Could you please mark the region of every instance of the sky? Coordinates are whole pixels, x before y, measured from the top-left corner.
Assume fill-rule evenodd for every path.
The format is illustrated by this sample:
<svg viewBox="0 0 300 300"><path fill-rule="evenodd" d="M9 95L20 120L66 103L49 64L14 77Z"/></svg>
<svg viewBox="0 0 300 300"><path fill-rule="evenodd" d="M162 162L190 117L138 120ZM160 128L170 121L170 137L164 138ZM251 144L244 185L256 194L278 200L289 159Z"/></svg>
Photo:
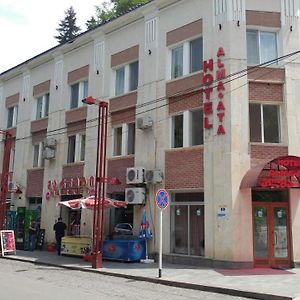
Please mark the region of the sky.
<svg viewBox="0 0 300 300"><path fill-rule="evenodd" d="M5 71L57 45L58 43L54 36L58 34L57 30L60 21L64 19L66 10L72 5L76 13L77 19L77 24L84 32L86 29L85 22L93 15L95 15L95 5L99 5L105 0L0 0L0 37L1 41L0 52L0 74Z"/></svg>

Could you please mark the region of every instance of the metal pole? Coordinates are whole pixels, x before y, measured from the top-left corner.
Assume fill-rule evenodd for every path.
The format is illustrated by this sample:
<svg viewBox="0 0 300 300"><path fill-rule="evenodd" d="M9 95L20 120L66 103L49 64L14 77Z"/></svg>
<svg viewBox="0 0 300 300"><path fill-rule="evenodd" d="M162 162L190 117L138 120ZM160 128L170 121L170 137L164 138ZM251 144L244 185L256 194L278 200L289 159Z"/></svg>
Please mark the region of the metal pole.
<svg viewBox="0 0 300 300"><path fill-rule="evenodd" d="M97 155L96 166L96 172L95 195L94 213L93 234L93 251L92 268L102 268L103 248L104 219L105 192L106 172L106 152L107 136L107 132L108 102L99 102L98 123Z"/></svg>
<svg viewBox="0 0 300 300"><path fill-rule="evenodd" d="M102 139L101 138L102 146L102 164L101 168L102 172L102 179L100 183L101 185L101 198L102 200L101 205L102 203L101 210L101 222L100 241L100 246L99 244L101 256L103 259L103 247L105 218L104 212L105 208L105 195L106 169L106 157L107 135L107 130L108 108L108 103L106 102L101 102L100 104L102 108Z"/></svg>
<svg viewBox="0 0 300 300"><path fill-rule="evenodd" d="M12 144L12 134L7 131L1 131L0 129L0 133L4 134L5 135L4 144L4 151L2 170L1 181L0 202L0 230L1 230L5 229L5 225L6 205L6 201L8 189L9 166L10 160L10 156Z"/></svg>
<svg viewBox="0 0 300 300"><path fill-rule="evenodd" d="M160 230L159 246L159 272L158 277L161 278L162 274L162 209L160 209L160 228L159 232Z"/></svg>
<svg viewBox="0 0 300 300"><path fill-rule="evenodd" d="M98 124L97 145L96 170L95 187L95 196L93 222L93 240L92 267L94 268L98 268L100 267L99 246L99 221L98 223L99 217L99 203L101 195L100 194L100 175L101 177L99 165L101 161L100 153L101 143L100 137L101 121L101 108L99 105L98 116Z"/></svg>

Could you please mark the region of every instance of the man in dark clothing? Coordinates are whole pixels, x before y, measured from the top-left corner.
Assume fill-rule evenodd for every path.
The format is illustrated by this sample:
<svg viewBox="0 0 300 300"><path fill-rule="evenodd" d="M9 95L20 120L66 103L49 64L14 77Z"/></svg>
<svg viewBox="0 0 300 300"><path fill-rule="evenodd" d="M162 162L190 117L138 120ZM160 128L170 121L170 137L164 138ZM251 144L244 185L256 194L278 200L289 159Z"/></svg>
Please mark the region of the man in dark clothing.
<svg viewBox="0 0 300 300"><path fill-rule="evenodd" d="M57 254L60 255L61 255L61 242L62 238L65 234L65 231L67 227L65 223L63 223L61 218L58 218L58 222L55 223L53 227L53 229L55 232L56 244Z"/></svg>

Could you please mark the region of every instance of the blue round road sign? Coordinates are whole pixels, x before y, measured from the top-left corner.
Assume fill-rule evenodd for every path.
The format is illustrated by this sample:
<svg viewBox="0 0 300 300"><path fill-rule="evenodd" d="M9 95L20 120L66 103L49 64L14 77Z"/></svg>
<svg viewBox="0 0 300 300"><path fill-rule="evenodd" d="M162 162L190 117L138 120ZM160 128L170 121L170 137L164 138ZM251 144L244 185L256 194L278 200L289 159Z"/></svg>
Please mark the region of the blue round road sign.
<svg viewBox="0 0 300 300"><path fill-rule="evenodd" d="M157 191L156 196L156 204L160 209L164 209L168 206L169 202L169 196L168 192L164 189L161 189Z"/></svg>

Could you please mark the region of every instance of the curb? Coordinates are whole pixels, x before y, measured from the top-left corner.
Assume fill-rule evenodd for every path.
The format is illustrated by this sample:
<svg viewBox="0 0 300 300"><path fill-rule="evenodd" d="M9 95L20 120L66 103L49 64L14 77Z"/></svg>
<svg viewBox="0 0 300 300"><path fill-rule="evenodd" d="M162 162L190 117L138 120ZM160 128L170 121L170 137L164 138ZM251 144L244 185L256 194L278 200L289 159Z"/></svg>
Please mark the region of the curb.
<svg viewBox="0 0 300 300"><path fill-rule="evenodd" d="M50 262L36 261L26 258L18 258L10 256L3 256L4 259L30 263L37 265L41 265L61 268L78 271L86 272L103 275L129 279L133 280L159 284L169 286L187 289L197 290L202 291L228 295L233 296L250 298L254 299L269 300L291 300L294 298L292 297L261 293L242 290L238 290L234 289L221 287L190 283L186 282L174 281L158 278L152 278L148 277L125 274L121 273L117 273L95 269L86 269L81 267L58 264L52 263Z"/></svg>

